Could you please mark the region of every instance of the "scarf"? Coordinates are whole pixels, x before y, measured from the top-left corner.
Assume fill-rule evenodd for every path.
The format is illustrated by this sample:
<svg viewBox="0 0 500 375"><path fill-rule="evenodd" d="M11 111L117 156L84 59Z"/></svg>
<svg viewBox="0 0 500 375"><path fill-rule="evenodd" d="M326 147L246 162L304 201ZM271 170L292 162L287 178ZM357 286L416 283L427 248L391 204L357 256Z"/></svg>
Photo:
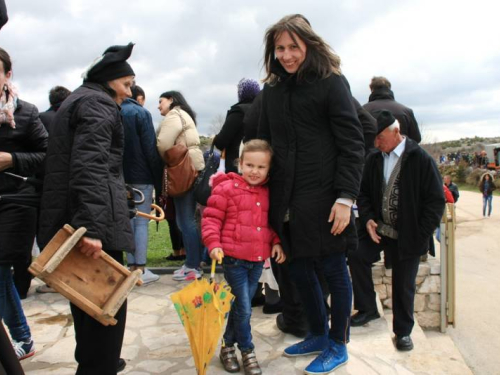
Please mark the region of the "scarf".
<svg viewBox="0 0 500 375"><path fill-rule="evenodd" d="M8 81L2 89L0 99L0 125L4 123L8 123L12 129L16 129L15 128L14 112L17 106L17 91L15 87Z"/></svg>

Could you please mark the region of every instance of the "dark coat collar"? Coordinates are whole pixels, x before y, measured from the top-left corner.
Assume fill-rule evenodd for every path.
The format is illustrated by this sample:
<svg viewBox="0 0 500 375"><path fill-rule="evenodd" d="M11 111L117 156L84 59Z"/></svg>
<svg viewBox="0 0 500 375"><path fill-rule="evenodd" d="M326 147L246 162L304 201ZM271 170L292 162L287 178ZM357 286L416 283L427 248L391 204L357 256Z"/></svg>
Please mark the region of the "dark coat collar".
<svg viewBox="0 0 500 375"><path fill-rule="evenodd" d="M371 102L377 100L389 99L390 100L395 100L394 94L391 89L387 89L383 88L385 89L377 89L372 92L369 98L369 102Z"/></svg>

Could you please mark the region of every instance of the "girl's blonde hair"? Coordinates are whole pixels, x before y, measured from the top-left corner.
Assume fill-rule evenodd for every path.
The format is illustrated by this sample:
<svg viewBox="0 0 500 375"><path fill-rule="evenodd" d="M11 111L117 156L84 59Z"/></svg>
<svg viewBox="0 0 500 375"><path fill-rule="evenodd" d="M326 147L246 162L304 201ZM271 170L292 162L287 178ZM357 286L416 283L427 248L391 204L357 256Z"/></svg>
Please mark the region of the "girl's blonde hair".
<svg viewBox="0 0 500 375"><path fill-rule="evenodd" d="M244 143L239 160L241 162L243 160L245 152L268 152L272 159L273 153L273 152L272 148L268 142L264 140L256 139L254 139Z"/></svg>

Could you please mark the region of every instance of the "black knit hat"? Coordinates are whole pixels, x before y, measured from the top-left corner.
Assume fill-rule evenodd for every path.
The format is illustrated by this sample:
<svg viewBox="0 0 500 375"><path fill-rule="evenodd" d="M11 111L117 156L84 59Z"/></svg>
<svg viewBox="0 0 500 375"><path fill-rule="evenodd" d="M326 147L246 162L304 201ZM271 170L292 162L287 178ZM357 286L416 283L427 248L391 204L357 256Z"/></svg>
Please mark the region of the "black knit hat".
<svg viewBox="0 0 500 375"><path fill-rule="evenodd" d="M377 122L378 126L377 135L379 134L385 129L395 123L396 119L393 115L389 110L382 110L377 117Z"/></svg>
<svg viewBox="0 0 500 375"><path fill-rule="evenodd" d="M102 56L95 60L82 76L85 82L89 82L102 83L126 76L135 75L134 71L126 61L130 57L134 44L130 43L125 46L112 46L105 50Z"/></svg>

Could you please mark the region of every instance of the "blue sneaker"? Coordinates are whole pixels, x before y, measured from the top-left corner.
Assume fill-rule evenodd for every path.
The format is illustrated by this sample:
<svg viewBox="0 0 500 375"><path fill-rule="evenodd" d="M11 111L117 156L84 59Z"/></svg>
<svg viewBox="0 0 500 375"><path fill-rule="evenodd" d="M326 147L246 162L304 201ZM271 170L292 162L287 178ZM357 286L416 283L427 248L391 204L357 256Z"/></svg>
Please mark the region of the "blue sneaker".
<svg viewBox="0 0 500 375"><path fill-rule="evenodd" d="M305 355L320 354L328 347L329 341L327 336L318 336L308 335L304 340L286 348L284 351L284 355L288 357L305 356Z"/></svg>
<svg viewBox="0 0 500 375"><path fill-rule="evenodd" d="M335 370L348 362L348 358L347 349L345 344L336 342L330 339L329 342L329 346L315 359L306 367L305 372L307 374L327 374Z"/></svg>

